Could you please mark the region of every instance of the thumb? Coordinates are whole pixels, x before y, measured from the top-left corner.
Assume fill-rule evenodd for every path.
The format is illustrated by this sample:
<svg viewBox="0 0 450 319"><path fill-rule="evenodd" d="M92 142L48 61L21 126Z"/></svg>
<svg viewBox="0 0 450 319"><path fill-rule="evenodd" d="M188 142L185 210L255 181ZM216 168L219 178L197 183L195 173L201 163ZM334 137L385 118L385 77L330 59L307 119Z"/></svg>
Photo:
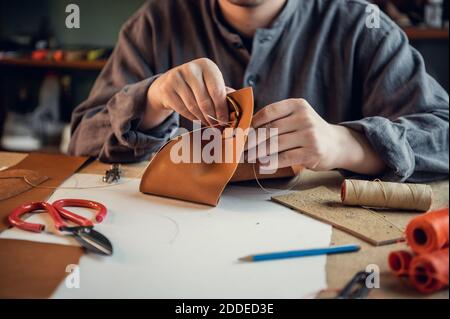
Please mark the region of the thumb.
<svg viewBox="0 0 450 319"><path fill-rule="evenodd" d="M227 87L226 85L226 93L229 94L235 92L236 90L230 87Z"/></svg>

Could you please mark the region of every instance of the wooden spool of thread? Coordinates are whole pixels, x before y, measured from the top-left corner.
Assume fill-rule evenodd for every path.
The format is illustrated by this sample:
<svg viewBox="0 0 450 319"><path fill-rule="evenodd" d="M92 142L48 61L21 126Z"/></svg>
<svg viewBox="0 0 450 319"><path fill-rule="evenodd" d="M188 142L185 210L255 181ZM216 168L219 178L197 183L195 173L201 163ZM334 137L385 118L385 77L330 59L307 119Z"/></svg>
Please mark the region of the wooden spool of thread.
<svg viewBox="0 0 450 319"><path fill-rule="evenodd" d="M432 202L432 190L429 185L417 184L387 183L389 182L354 180L348 179L343 182L341 190L341 199L343 204L353 206L360 206L406 210L426 211L430 209Z"/></svg>
<svg viewBox="0 0 450 319"><path fill-rule="evenodd" d="M406 229L406 235L407 241L414 253L421 254L425 254L439 250L449 246L449 208L445 208L439 210L430 212L414 218L408 225Z"/></svg>
<svg viewBox="0 0 450 319"><path fill-rule="evenodd" d="M433 293L448 287L449 283L449 249L446 248L427 254L414 257L410 265L410 281L415 288L419 291L426 294Z"/></svg>

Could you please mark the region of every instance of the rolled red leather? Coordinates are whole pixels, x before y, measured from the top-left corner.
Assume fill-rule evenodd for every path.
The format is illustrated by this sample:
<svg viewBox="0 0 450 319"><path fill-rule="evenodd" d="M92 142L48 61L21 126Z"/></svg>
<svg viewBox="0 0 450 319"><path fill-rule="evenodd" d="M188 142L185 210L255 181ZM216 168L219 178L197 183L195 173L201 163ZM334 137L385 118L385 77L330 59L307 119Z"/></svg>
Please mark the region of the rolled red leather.
<svg viewBox="0 0 450 319"><path fill-rule="evenodd" d="M413 258L413 256L410 252L406 251L394 251L396 252L391 252L388 258L388 263L391 270L396 276L400 277L409 276L410 264Z"/></svg>
<svg viewBox="0 0 450 319"><path fill-rule="evenodd" d="M414 257L411 262L409 271L410 281L415 288L419 291L426 294L433 293L448 287L449 283L449 249L447 248L427 254Z"/></svg>
<svg viewBox="0 0 450 319"><path fill-rule="evenodd" d="M406 231L407 242L415 254L425 254L439 250L448 247L449 243L449 208L444 208L439 210L426 213L413 219L408 225Z"/></svg>

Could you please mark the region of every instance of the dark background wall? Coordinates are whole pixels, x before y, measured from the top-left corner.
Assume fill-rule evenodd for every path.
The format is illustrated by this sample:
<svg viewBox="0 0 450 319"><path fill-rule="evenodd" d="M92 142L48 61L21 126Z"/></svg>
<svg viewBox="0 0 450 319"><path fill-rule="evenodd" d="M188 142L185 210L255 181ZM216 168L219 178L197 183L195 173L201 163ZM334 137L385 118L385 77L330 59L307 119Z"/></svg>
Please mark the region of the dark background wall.
<svg viewBox="0 0 450 319"><path fill-rule="evenodd" d="M146 0L79 0L75 1L69 0L0 0L0 38L14 34L28 34L36 32L43 19L47 19L58 43L65 46L82 45L103 47L114 46L121 26ZM432 41L424 40L412 41L413 45L424 55L429 72L438 79L448 92L449 85L448 72L448 39L443 41ZM81 10L81 29L66 29L65 24L65 7L70 3L75 3L79 5Z"/></svg>
<svg viewBox="0 0 450 319"><path fill-rule="evenodd" d="M122 24L146 1L144 0L32 0L0 0L0 36L9 35L15 33L23 33L27 34L35 32L44 17L48 19L58 41L64 45L78 45L113 46L117 38L118 33ZM65 21L66 15L65 10L66 6L71 3L75 3L79 5L81 13L81 29L69 29L65 28Z"/></svg>
<svg viewBox="0 0 450 319"><path fill-rule="evenodd" d="M120 29L124 22L146 1L144 0L0 0L0 42L12 36L17 39L23 36L29 36L37 33L41 25L46 22L58 45L64 47L114 47ZM71 80L71 96L69 102L65 101L61 105L63 114L62 120L68 122L70 118L71 111L86 98L100 70L91 70L91 71L72 69L68 70L39 68L28 68L9 66L0 69L0 138L5 115L9 111L31 112L38 104L37 96L44 77L50 72L56 72L61 76L69 76ZM447 30L447 38L411 40L411 44L424 55L428 72L437 79L448 92L449 84L449 65L448 34ZM69 3L75 3L79 5L81 13L81 29L67 29L65 25L66 14L65 9ZM22 92L26 90L31 95L26 104L25 109L17 106Z"/></svg>
<svg viewBox="0 0 450 319"><path fill-rule="evenodd" d="M448 40L415 40L411 41L412 45L421 52L425 60L426 64L427 71L435 78L439 81L442 86L449 92L449 45Z"/></svg>

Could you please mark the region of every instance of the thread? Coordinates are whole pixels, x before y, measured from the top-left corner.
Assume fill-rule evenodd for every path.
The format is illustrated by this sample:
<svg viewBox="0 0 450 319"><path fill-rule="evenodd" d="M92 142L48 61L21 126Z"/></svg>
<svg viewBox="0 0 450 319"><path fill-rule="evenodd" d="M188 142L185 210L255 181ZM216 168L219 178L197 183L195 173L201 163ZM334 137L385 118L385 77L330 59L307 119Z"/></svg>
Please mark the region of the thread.
<svg viewBox="0 0 450 319"><path fill-rule="evenodd" d="M293 184L292 185L283 190L271 191L264 187L258 177L256 171L256 163L253 163L252 167L255 180L260 188L265 192L272 195L275 195L289 191L296 187L300 183L302 170L300 170L296 176L292 178L293 179L289 182Z"/></svg>
<svg viewBox="0 0 450 319"><path fill-rule="evenodd" d="M55 187L36 185L29 181L24 175L23 179L27 184L35 188L48 189L52 189L71 190L81 190L94 189L107 188L114 187L128 183L129 181L114 183L116 184L112 184L97 186L76 187Z"/></svg>
<svg viewBox="0 0 450 319"><path fill-rule="evenodd" d="M430 212L414 218L408 225L406 229L406 235L407 241L413 252L420 254L424 254L445 248L449 246L449 208L444 208L439 210Z"/></svg>
<svg viewBox="0 0 450 319"><path fill-rule="evenodd" d="M377 208L385 208L405 210L409 210L426 211L430 209L432 201L432 190L429 185L417 184L392 183L382 182L378 180L372 181L354 180L348 179L343 182L341 189L341 199L343 204L354 206L363 206Z"/></svg>

